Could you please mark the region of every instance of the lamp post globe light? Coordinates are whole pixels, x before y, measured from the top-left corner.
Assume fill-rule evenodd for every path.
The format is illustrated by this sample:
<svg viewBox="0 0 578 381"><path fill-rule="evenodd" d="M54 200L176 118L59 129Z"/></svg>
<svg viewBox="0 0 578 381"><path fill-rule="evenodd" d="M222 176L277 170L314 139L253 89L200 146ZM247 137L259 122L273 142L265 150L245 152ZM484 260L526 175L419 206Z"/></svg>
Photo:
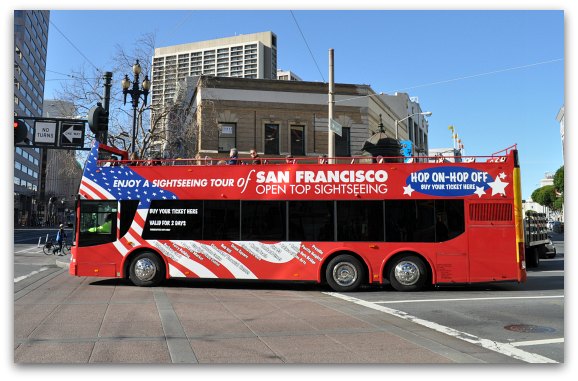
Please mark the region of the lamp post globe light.
<svg viewBox="0 0 578 381"><path fill-rule="evenodd" d="M139 76L142 70L138 60L137 59L132 68L134 76L134 80L131 82L127 74L121 82L124 96L124 103L126 106L127 94L130 94L132 102L133 112L132 142L131 147L131 152L135 152L137 112L140 97L142 94L144 105L147 105L147 98L151 85L150 81L146 75L140 87L139 86Z"/></svg>
<svg viewBox="0 0 578 381"><path fill-rule="evenodd" d="M399 123L404 121L414 116L418 115L431 116L432 114L432 112L428 111L429 112L424 112L414 113L400 120L396 120L395 123L395 139L398 140L398 133Z"/></svg>

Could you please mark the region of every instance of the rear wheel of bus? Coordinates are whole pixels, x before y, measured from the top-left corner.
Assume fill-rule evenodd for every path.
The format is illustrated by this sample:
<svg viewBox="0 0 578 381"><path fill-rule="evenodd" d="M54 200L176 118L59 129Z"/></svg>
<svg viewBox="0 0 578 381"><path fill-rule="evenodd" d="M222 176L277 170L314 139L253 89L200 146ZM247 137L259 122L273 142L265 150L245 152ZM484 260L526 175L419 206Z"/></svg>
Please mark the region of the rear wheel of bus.
<svg viewBox="0 0 578 381"><path fill-rule="evenodd" d="M129 269L129 279L137 286L147 286L145 287L155 286L161 283L165 276L165 269L164 264L160 257L154 253L148 251L137 254L131 261Z"/></svg>
<svg viewBox="0 0 578 381"><path fill-rule="evenodd" d="M330 260L327 266L325 274L327 282L332 289L338 292L343 292L352 291L358 288L363 281L364 273L364 269L360 261L352 255L342 254Z"/></svg>
<svg viewBox="0 0 578 381"><path fill-rule="evenodd" d="M423 259L416 255L412 254L406 254L394 259L392 263L388 267L388 279L393 288L398 291L419 291L426 287L429 275L428 268Z"/></svg>

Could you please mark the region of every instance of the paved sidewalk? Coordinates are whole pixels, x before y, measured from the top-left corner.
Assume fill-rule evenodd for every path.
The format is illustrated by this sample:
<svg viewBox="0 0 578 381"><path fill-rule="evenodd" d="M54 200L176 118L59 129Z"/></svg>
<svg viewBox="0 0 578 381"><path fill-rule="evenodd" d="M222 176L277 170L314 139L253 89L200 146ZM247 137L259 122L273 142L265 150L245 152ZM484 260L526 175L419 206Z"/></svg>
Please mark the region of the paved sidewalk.
<svg viewBox="0 0 578 381"><path fill-rule="evenodd" d="M266 285L250 283L168 281L164 287L139 288L120 280L72 277L63 269L44 279L44 284L34 284L14 294L14 362L19 363L186 363L192 364L327 363L427 364L454 363L519 363L513 359L391 316L332 297L309 285Z"/></svg>

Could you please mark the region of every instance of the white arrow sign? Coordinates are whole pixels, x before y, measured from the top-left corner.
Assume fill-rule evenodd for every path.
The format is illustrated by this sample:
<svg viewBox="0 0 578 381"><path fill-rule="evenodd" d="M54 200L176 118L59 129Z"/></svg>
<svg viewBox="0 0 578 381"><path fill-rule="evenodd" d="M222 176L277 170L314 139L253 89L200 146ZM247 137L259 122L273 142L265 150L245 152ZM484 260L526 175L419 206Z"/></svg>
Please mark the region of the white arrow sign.
<svg viewBox="0 0 578 381"><path fill-rule="evenodd" d="M82 139L82 131L80 130L76 130L75 131L74 126L70 126L63 134L63 136L67 138L70 143L71 143L76 139Z"/></svg>

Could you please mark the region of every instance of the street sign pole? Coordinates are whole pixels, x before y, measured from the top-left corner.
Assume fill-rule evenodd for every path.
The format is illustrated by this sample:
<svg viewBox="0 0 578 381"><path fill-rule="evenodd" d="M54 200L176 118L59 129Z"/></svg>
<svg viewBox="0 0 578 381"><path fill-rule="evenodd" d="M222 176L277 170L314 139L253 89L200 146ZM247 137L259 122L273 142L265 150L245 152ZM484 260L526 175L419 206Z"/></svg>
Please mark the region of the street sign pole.
<svg viewBox="0 0 578 381"><path fill-rule="evenodd" d="M328 117L328 153L329 163L334 163L335 151L335 137L333 132L331 128L331 124L333 119L334 97L334 66L333 68L334 60L334 50L329 48L329 88Z"/></svg>

